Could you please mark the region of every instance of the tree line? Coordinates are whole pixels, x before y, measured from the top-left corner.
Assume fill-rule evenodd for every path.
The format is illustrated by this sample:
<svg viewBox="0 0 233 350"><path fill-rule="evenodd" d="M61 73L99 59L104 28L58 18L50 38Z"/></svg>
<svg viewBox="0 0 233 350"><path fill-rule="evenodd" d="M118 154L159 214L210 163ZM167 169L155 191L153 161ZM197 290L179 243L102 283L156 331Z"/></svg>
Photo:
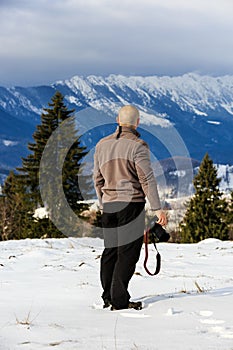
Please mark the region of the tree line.
<svg viewBox="0 0 233 350"><path fill-rule="evenodd" d="M73 217L63 217L64 229L58 229L50 218L54 215L62 215L61 208L61 200L58 196L54 197L48 193L48 199L46 203L46 211L48 215L41 218L35 216L36 209L44 206L41 196L39 180L40 162L47 143L54 132L64 122L69 123L69 133L66 137L71 137L76 140L70 148L65 158L62 171L62 186L67 201L70 207L76 215L81 216L83 212L89 208L83 200L91 197L91 176L83 174L82 162L88 151L82 144L77 129L73 110L69 110L64 102L64 96L57 91L41 114L41 124L37 126L33 136L34 142L27 144L30 154L22 160L22 166L10 172L4 183L0 200L0 240L49 237L57 238L65 236L66 224L69 224ZM207 153L202 161L198 172L193 181L195 193L186 205L186 212L179 226L179 232L176 232L176 241L194 243L206 238L212 237L224 240L232 238L233 226L233 190L229 203L224 197L219 188L220 180L217 176L217 170ZM45 166L48 174L55 171L59 162L60 150L65 146L64 139L58 135L55 146L52 150L53 161ZM87 217L86 220L98 227L91 235L99 234L99 229L101 218L100 212L97 212L95 217ZM47 184L48 192L54 193L54 189L60 184L56 178ZM76 225L75 233L78 237L84 233L85 225ZM80 187L78 179L82 175L82 190Z"/></svg>

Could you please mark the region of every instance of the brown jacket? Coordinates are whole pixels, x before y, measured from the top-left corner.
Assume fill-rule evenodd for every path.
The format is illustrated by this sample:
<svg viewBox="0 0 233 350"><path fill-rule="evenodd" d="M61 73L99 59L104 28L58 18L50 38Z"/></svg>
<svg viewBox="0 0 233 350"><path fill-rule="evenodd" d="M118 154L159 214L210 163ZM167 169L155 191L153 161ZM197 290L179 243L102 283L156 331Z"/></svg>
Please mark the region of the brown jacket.
<svg viewBox="0 0 233 350"><path fill-rule="evenodd" d="M100 140L96 146L94 158L94 184L101 208L104 203L119 201L122 202L145 202L145 197L147 197L152 210L157 210L161 208L160 201L157 188L157 184L151 166L149 148L146 142L138 138L141 135L133 128L123 126L120 134L118 129L111 135Z"/></svg>

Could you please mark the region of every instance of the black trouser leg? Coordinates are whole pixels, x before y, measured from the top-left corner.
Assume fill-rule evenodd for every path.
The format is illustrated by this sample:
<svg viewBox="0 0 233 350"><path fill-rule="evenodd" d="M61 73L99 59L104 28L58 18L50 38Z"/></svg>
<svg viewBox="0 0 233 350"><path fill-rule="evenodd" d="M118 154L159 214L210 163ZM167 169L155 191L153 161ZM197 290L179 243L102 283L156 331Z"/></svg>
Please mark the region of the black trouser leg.
<svg viewBox="0 0 233 350"><path fill-rule="evenodd" d="M112 304L115 308L120 309L127 308L129 302L130 296L128 290L128 286L129 282L133 275L135 270L136 264L139 260L141 248L143 243L143 237L141 237L135 241L123 246L118 247L117 261L115 267L112 278L111 291L111 300Z"/></svg>
<svg viewBox="0 0 233 350"><path fill-rule="evenodd" d="M112 279L113 273L117 259L117 218L115 213L109 212L105 213L105 211L102 216L102 222L104 230L104 240L105 248L102 254L101 261L100 277L103 290L102 296L103 300L107 299L111 302L111 289Z"/></svg>
<svg viewBox="0 0 233 350"><path fill-rule="evenodd" d="M102 299L103 297L103 300L109 299L107 300L111 301L111 289L113 272L115 267L115 264L117 260L117 247L113 247L115 248L105 248L102 254L101 261L100 277L103 290Z"/></svg>

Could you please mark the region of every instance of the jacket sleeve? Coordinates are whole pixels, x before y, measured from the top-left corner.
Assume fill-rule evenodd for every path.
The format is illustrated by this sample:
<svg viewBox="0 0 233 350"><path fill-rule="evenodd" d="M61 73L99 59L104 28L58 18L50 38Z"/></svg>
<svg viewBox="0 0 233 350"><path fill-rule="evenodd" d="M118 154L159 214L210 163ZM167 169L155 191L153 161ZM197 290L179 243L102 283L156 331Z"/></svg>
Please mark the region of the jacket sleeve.
<svg viewBox="0 0 233 350"><path fill-rule="evenodd" d="M94 170L93 175L95 191L96 191L97 197L99 201L100 208L102 209L103 206L102 201L102 197L103 193L102 192L102 188L104 185L104 179L100 170L98 156L98 152L96 147L94 157Z"/></svg>
<svg viewBox="0 0 233 350"><path fill-rule="evenodd" d="M157 183L151 166L150 157L150 153L148 145L144 142L137 144L135 155L135 164L137 173L142 189L150 204L151 210L157 210L161 209L161 205L157 187Z"/></svg>

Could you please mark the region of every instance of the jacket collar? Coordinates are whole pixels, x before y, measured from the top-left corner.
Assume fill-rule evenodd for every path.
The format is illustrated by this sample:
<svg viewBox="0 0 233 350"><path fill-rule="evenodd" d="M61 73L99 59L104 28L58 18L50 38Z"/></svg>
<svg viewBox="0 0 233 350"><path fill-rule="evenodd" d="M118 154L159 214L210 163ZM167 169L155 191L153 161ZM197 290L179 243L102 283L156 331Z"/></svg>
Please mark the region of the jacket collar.
<svg viewBox="0 0 233 350"><path fill-rule="evenodd" d="M140 133L135 129L131 127L125 126L121 126L121 131L120 131L120 127L118 125L116 132L118 135L119 133L120 132L120 134L123 133L132 133L138 137L140 137Z"/></svg>

